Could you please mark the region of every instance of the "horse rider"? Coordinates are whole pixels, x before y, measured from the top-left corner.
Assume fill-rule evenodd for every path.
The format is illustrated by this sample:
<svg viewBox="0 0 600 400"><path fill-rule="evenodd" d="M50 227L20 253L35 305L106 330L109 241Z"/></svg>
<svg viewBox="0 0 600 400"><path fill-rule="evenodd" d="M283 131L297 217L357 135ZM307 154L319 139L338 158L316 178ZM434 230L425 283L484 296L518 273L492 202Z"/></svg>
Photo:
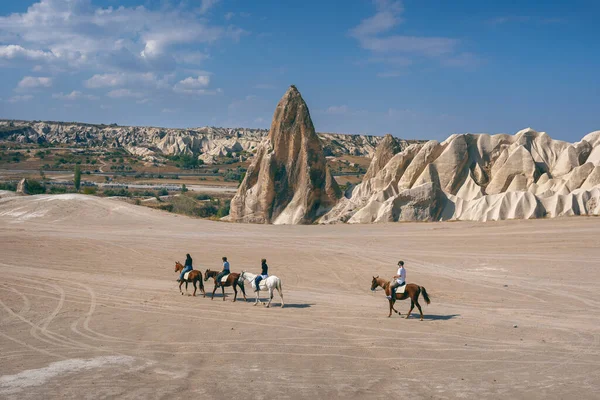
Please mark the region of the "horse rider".
<svg viewBox="0 0 600 400"><path fill-rule="evenodd" d="M185 273L193 270L192 261L190 254L186 254L186 259L184 268L181 273L178 281L183 281L184 279L184 275Z"/></svg>
<svg viewBox="0 0 600 400"><path fill-rule="evenodd" d="M255 281L255 288L256 286L255 292L257 292L261 289L259 289L259 285L260 281L267 278L268 276L268 266L266 262L266 259L262 259L261 262L261 274L256 276Z"/></svg>
<svg viewBox="0 0 600 400"><path fill-rule="evenodd" d="M398 267L397 273L394 277L390 285L390 296L386 296L391 300L395 298L396 288L402 286L406 284L406 272L404 266L404 261L399 261L398 263L399 269Z"/></svg>
<svg viewBox="0 0 600 400"><path fill-rule="evenodd" d="M230 274L230 265L228 261L227 262L227 257L222 257L223 265L223 270L217 275L216 280L216 285L218 288L221 284L221 282L222 278Z"/></svg>

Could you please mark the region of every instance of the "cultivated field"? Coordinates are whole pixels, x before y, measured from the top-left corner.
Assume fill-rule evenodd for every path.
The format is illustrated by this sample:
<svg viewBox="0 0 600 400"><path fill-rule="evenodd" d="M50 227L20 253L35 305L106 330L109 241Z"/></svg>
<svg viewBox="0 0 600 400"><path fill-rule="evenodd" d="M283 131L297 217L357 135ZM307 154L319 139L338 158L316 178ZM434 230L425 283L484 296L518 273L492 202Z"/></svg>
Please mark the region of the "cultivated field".
<svg viewBox="0 0 600 400"><path fill-rule="evenodd" d="M346 398L406 398L415 399L500 398L504 399L597 398L600 387L600 221L594 217L489 223L404 223L373 225L288 226L237 225L184 217L105 198L68 194L1 198L0 207L0 398L16 399L65 398ZM259 272L260 258L267 258L271 273L282 278L286 307L281 310L277 294L272 309L252 306L253 293L248 290L248 302L231 303L233 291L228 287L226 300L179 295L173 262L184 260L186 251L192 255L196 269L219 268L221 255L229 256L233 271ZM393 276L398 258L406 262L408 281L425 286L433 303L423 307L426 320L387 318L387 302L381 292L369 292L372 275ZM409 301L397 303L404 315L409 306Z"/></svg>

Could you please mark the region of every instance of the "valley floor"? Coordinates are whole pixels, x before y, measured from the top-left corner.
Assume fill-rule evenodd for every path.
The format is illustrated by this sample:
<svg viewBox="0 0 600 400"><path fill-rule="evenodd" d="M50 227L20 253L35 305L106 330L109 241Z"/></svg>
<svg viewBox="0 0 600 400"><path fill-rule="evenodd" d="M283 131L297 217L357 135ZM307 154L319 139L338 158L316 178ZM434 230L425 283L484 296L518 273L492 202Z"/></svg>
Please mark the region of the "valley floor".
<svg viewBox="0 0 600 400"><path fill-rule="evenodd" d="M247 398L408 398L415 399L500 398L504 399L595 398L600 387L600 219L579 217L563 219L480 223L405 223L370 225L266 226L221 223L184 217L104 198L78 195L40 196L0 198L0 397L9 399L60 398ZM277 293L272 309L252 305L253 293L248 289L248 302L231 302L233 291L228 287L226 300L179 295L173 269L176 260L183 261L187 252L192 253L195 269L220 268L220 258L228 255L233 271L259 272L260 258L267 258L271 273L282 278L286 308L280 308ZM399 259L406 261L408 281L425 286L433 302L427 307L422 300L425 321L419 322L418 313L407 320L395 315L387 319L387 303L382 292L369 292L372 276L393 276ZM407 301L396 303L404 315L411 304Z"/></svg>

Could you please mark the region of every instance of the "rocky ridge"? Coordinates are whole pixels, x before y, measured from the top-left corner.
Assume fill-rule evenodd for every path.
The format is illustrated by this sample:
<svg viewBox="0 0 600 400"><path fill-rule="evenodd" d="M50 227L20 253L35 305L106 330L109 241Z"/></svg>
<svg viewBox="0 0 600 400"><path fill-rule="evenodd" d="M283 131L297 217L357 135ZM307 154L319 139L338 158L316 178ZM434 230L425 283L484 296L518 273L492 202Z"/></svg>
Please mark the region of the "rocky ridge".
<svg viewBox="0 0 600 400"><path fill-rule="evenodd" d="M528 128L514 135L462 134L453 135L441 143L434 140L423 144L413 144L402 151L395 151L392 140L388 138L381 142L376 154L385 154L389 159L382 168L382 160L375 157L363 182L357 186L330 211L320 219L320 223L350 222L357 223L408 221L469 220L480 221L600 214L600 131L590 133L576 144L551 139L548 134Z"/></svg>
<svg viewBox="0 0 600 400"><path fill-rule="evenodd" d="M23 143L38 143L86 145L114 148L123 148L132 154L138 155L149 161L160 161L161 156L172 155L196 154L207 164L213 163L217 157L232 153L248 152L247 157L251 157L261 142L268 134L268 130L261 129L205 127L189 129L180 129L108 125L100 125L79 123L0 120L0 140L8 140ZM336 156L351 155L371 157L382 138L381 136L319 133L326 155Z"/></svg>

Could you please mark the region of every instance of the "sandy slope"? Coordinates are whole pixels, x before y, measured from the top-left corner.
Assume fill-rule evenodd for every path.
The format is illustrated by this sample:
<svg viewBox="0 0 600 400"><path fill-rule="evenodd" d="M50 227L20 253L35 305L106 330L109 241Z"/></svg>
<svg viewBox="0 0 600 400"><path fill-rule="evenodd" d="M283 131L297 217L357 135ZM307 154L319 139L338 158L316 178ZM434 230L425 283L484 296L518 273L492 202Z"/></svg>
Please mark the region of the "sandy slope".
<svg viewBox="0 0 600 400"><path fill-rule="evenodd" d="M217 223L171 215L106 199L66 195L0 199L0 398L191 398L396 398L409 395L413 398L594 398L600 385L600 293L598 289L600 257L600 219L584 218L486 223L401 223L381 225L264 226ZM245 303L180 296L174 283L173 262L190 251L197 267L217 267L221 255L228 255L234 270L247 268L257 272L260 257L266 257L273 273L282 278L287 307L266 309ZM433 303L424 307L427 320L388 318L383 293L369 293L371 275L392 275L397 258L406 260L409 281L426 286ZM409 305L406 301L400 307L404 313Z"/></svg>

